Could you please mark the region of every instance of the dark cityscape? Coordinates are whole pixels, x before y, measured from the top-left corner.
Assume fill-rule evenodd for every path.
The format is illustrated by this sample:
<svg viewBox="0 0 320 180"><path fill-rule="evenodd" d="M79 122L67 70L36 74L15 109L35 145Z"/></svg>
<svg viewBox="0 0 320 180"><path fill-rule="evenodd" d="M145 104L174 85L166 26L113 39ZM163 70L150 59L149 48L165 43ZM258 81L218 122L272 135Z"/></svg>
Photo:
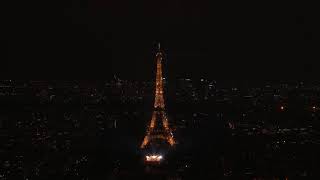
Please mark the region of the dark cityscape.
<svg viewBox="0 0 320 180"><path fill-rule="evenodd" d="M221 86L214 80L181 78L176 80L174 90L166 86L167 82L165 79L166 104L170 126L177 142L174 148L166 156L157 173L170 179L207 178L219 179L237 177L241 179L286 179L318 176L320 139L319 116L320 84L303 82L287 82L267 84L259 87L238 88ZM116 77L109 81L26 81L4 80L0 83L1 113L0 119L1 137L1 178L6 179L86 179L97 178L114 179L145 178L146 169L139 149L151 118L155 81L134 81L122 80Z"/></svg>
<svg viewBox="0 0 320 180"><path fill-rule="evenodd" d="M320 106L319 39L319 17L313 14L318 11L315 5L294 3L216 3L174 0L139 2L131 1L67 0L62 2L24 2L17 4L7 1L5 13L8 17L3 23L8 46L7 57L1 62L0 100L0 180L33 180L150 179L176 180L193 179L278 180L305 179L317 179L320 175Z"/></svg>

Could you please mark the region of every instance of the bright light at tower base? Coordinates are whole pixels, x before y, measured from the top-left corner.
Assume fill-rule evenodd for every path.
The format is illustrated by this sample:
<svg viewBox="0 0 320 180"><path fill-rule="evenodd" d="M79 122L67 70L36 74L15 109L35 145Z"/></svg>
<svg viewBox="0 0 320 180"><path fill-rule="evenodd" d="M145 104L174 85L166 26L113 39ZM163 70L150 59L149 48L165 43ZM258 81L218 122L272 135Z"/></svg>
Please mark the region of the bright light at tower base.
<svg viewBox="0 0 320 180"><path fill-rule="evenodd" d="M162 155L158 155L155 154L151 155L147 155L145 156L145 160L148 162L160 162L163 158L163 156Z"/></svg>

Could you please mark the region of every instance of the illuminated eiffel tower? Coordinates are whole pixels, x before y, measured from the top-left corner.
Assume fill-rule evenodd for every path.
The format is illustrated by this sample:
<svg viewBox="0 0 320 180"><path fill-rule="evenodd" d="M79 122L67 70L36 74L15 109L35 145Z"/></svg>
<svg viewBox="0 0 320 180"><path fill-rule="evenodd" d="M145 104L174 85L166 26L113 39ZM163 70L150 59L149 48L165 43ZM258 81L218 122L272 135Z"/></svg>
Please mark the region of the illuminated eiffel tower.
<svg viewBox="0 0 320 180"><path fill-rule="evenodd" d="M155 144L163 143L163 142L170 145L170 146L174 146L175 145L175 141L172 132L171 128L169 126L168 119L165 110L164 94L163 89L162 65L163 55L160 48L160 44L158 44L158 51L156 55L156 63L157 61L156 70L157 70L156 75L156 85L155 92L154 109L153 111L151 120L149 125L148 125L146 134L142 143L140 147L142 149L146 148L148 146L152 146ZM160 158L160 156L151 156L155 158Z"/></svg>

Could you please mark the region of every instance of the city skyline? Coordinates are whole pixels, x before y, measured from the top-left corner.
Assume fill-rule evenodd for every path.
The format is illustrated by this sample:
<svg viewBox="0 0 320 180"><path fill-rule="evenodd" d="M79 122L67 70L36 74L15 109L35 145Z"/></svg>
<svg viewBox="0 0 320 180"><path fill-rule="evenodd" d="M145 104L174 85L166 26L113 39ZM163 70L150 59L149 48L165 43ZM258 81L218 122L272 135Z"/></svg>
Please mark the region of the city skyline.
<svg viewBox="0 0 320 180"><path fill-rule="evenodd" d="M5 80L0 80L0 173L0 179L30 179L34 180L57 179L175 179L313 179L320 176L320 79L318 46L319 42L319 17L315 15L318 6L299 2L221 2L169 0L158 1L78 0L66 0L62 2L5 1L4 34L7 38L7 58L1 64L0 76Z"/></svg>
<svg viewBox="0 0 320 180"><path fill-rule="evenodd" d="M285 176L290 178L311 177L318 174L319 152L319 96L320 84L312 84L299 82L278 84L274 83L244 88L235 87L229 88L221 86L219 82L203 80L194 81L185 77L174 82L175 88L164 86L165 97L155 100L156 91L161 94L154 81L141 82L115 79L99 82L58 80L49 82L33 80L20 81L12 80L0 81L0 102L3 106L0 112L0 133L4 142L0 148L4 171L3 177L27 177L38 179L45 179L49 176L62 178L71 177L78 179L86 177L97 179L112 177L119 178L135 177L143 179L151 179L155 176L185 178L201 177L205 179L209 177L226 178L230 177L247 179L251 177L263 178ZM153 152L145 156L139 153L142 141L146 134L146 125L152 126L153 106L162 106L165 98L167 115L177 144L169 154L162 150L160 154ZM151 162L150 166L143 163L143 159Z"/></svg>

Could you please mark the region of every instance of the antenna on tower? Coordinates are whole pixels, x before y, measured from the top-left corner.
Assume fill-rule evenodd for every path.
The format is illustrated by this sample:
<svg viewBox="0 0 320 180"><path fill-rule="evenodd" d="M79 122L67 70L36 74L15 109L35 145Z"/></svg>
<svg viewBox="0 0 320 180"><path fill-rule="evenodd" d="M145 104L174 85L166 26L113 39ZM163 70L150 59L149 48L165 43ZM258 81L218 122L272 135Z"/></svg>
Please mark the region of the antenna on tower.
<svg viewBox="0 0 320 180"><path fill-rule="evenodd" d="M158 46L158 50L159 52L161 48L160 43L159 41Z"/></svg>

